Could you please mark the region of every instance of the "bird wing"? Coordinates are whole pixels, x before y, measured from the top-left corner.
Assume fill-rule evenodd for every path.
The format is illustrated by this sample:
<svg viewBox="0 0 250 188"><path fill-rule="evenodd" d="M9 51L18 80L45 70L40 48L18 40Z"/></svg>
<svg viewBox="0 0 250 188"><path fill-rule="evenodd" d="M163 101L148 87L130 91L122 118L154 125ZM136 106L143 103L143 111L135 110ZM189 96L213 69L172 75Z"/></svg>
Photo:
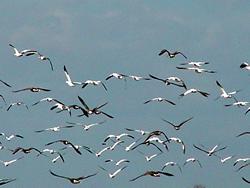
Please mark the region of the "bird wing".
<svg viewBox="0 0 250 188"><path fill-rule="evenodd" d="M129 180L130 181L134 181L144 176L148 175L147 172L145 173L140 175L134 178Z"/></svg>
<svg viewBox="0 0 250 188"><path fill-rule="evenodd" d="M177 126L172 123L162 118L163 121L173 126L174 127L175 127Z"/></svg>
<svg viewBox="0 0 250 188"><path fill-rule="evenodd" d="M155 79L161 81L165 83L166 81L166 80L159 78L150 74L149 75L150 78Z"/></svg>
<svg viewBox="0 0 250 188"><path fill-rule="evenodd" d="M12 86L2 80L0 80L0 82L1 82L8 87L12 87Z"/></svg>
<svg viewBox="0 0 250 188"><path fill-rule="evenodd" d="M86 103L84 101L79 95L78 98L82 105L88 110L90 110Z"/></svg>
<svg viewBox="0 0 250 188"><path fill-rule="evenodd" d="M235 137L239 137L245 135L250 134L250 132L248 131L246 132L240 133L240 134Z"/></svg>
<svg viewBox="0 0 250 188"><path fill-rule="evenodd" d="M180 127L187 122L193 119L193 117L190 118L180 123L179 126Z"/></svg>
<svg viewBox="0 0 250 188"><path fill-rule="evenodd" d="M165 172L159 171L156 172L164 175L167 176L175 176L173 174Z"/></svg>
<svg viewBox="0 0 250 188"><path fill-rule="evenodd" d="M59 142L63 141L61 140L55 140L57 141L50 142L44 145L46 146Z"/></svg>
<svg viewBox="0 0 250 188"><path fill-rule="evenodd" d="M243 177L242 176L242 180L249 184L250 184L250 181Z"/></svg>
<svg viewBox="0 0 250 188"><path fill-rule="evenodd" d="M169 55L170 52L168 50L164 49L162 49L159 53L158 55L160 56L167 52Z"/></svg>
<svg viewBox="0 0 250 188"><path fill-rule="evenodd" d="M107 91L107 88L103 82L101 82L101 84L106 91Z"/></svg>
<svg viewBox="0 0 250 188"><path fill-rule="evenodd" d="M72 84L72 81L69 75L65 65L64 66L64 71L67 81L71 82Z"/></svg>
<svg viewBox="0 0 250 188"><path fill-rule="evenodd" d="M178 51L177 50L176 54L180 54L186 59L187 59L187 55L186 57L182 52Z"/></svg>
<svg viewBox="0 0 250 188"><path fill-rule="evenodd" d="M54 176L66 179L70 180L71 178L59 175L56 174L50 170L49 169L50 174L52 174Z"/></svg>
<svg viewBox="0 0 250 188"><path fill-rule="evenodd" d="M101 113L108 117L112 119L113 117L114 119L114 117L102 111L100 111Z"/></svg>
<svg viewBox="0 0 250 188"><path fill-rule="evenodd" d="M98 174L98 172L96 173L85 176L82 176L78 178L75 179L80 180L86 179L90 177L94 176Z"/></svg>
<svg viewBox="0 0 250 188"><path fill-rule="evenodd" d="M7 104L5 98L4 99L3 95L0 94L0 96L3 100L5 104Z"/></svg>
<svg viewBox="0 0 250 188"><path fill-rule="evenodd" d="M75 145L70 142L69 141L69 145L71 145L74 150L80 155L82 154L79 149L76 148Z"/></svg>
<svg viewBox="0 0 250 188"><path fill-rule="evenodd" d="M199 93L205 97L209 97L207 96L211 94L198 90L197 90Z"/></svg>
<svg viewBox="0 0 250 188"><path fill-rule="evenodd" d="M11 91L14 92L16 93L17 92L28 90L32 89L29 87L28 88L24 88L19 90Z"/></svg>
<svg viewBox="0 0 250 188"><path fill-rule="evenodd" d="M52 72L54 70L53 65L50 59L51 58L45 58L49 61Z"/></svg>
<svg viewBox="0 0 250 188"><path fill-rule="evenodd" d="M42 88L36 88L43 91L52 91L50 89Z"/></svg>
<svg viewBox="0 0 250 188"><path fill-rule="evenodd" d="M209 152L193 144L193 146L197 149L206 153L210 153Z"/></svg>
<svg viewBox="0 0 250 188"><path fill-rule="evenodd" d="M173 105L177 105L175 103L167 99L162 99L165 101Z"/></svg>

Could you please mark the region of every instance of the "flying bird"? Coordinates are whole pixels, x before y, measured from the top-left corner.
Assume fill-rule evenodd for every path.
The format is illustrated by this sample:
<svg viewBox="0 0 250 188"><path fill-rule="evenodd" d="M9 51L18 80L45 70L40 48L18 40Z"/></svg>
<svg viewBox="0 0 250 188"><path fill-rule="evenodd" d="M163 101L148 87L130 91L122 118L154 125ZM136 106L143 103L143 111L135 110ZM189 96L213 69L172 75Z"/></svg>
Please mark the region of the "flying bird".
<svg viewBox="0 0 250 188"><path fill-rule="evenodd" d="M221 91L221 95L217 98L216 99L216 100L221 97L227 99L228 98L232 98L234 94L238 93L240 90L238 90L230 92L226 92L222 85L217 81L216 80L217 87L218 85Z"/></svg>
<svg viewBox="0 0 250 188"><path fill-rule="evenodd" d="M180 97L183 97L189 94L196 93L198 93L205 97L208 97L210 94L206 92L202 91L198 89L193 88L191 89L190 89L181 94L180 93Z"/></svg>
<svg viewBox="0 0 250 188"><path fill-rule="evenodd" d="M206 150L197 146L193 144L193 146L197 149L206 153L207 153L208 156L216 155L214 154L217 153L219 151L223 150L227 148L227 146L223 147L219 149L217 149L218 147L218 145L215 145L212 149L208 150Z"/></svg>
<svg viewBox="0 0 250 188"><path fill-rule="evenodd" d="M127 78L125 77L129 77L127 75L119 73L112 73L106 77L105 80L109 80L111 78L115 78L120 80L125 79Z"/></svg>
<svg viewBox="0 0 250 188"><path fill-rule="evenodd" d="M182 63L179 65L191 65L195 67L200 67L204 65L209 64L209 62L203 61L191 61L186 63Z"/></svg>
<svg viewBox="0 0 250 188"><path fill-rule="evenodd" d="M37 55L38 53L38 58L43 61L47 61L51 64L50 65L52 72L54 70L52 62L51 62L50 58L47 57L38 52Z"/></svg>
<svg viewBox="0 0 250 188"><path fill-rule="evenodd" d="M166 85L168 86L169 85L174 85L179 87L183 87L183 88L187 89L187 88L184 82L181 78L174 76L169 77L165 79L160 78L155 76L151 74L149 74L149 77L153 79L158 80L162 82ZM181 84L178 84L179 83Z"/></svg>
<svg viewBox="0 0 250 188"><path fill-rule="evenodd" d="M199 160L194 158L190 158L186 159L186 160L183 165L184 167L187 163L194 162L192 163L197 162L199 165L201 169L202 167L202 166Z"/></svg>
<svg viewBox="0 0 250 188"><path fill-rule="evenodd" d="M67 125L65 126L57 126L53 127L40 130L34 131L37 133L39 133L47 131L58 132L63 128L72 128L75 126L71 125Z"/></svg>
<svg viewBox="0 0 250 188"><path fill-rule="evenodd" d="M97 173L91 174L86 176L76 177L77 178L73 177L69 177L58 175L51 171L51 170L48 172L54 176L61 178L66 179L70 181L70 183L74 184L78 184L82 182L81 181L93 176L97 175Z"/></svg>
<svg viewBox="0 0 250 188"><path fill-rule="evenodd" d="M51 90L39 87L26 87L28 88L24 88L19 90L11 91L13 92L17 93L15 92L28 91L34 92L47 91L45 92L51 91Z"/></svg>
<svg viewBox="0 0 250 188"><path fill-rule="evenodd" d="M168 166L177 166L181 173L182 173L182 170L179 164L175 162L171 161L170 162L166 162L162 168L161 171L162 171Z"/></svg>
<svg viewBox="0 0 250 188"><path fill-rule="evenodd" d="M23 102L13 102L15 103L11 103L7 109L8 112L12 106L19 106L24 105L28 111L28 106Z"/></svg>
<svg viewBox="0 0 250 188"><path fill-rule="evenodd" d="M87 131L92 127L98 125L100 125L106 122L107 121L103 121L99 122L90 124L77 123L67 122L68 124L77 125L75 126L80 126L86 131Z"/></svg>
<svg viewBox="0 0 250 188"><path fill-rule="evenodd" d="M122 171L126 168L128 167L126 166L120 168L119 169L112 173L110 173L108 174L111 179L114 178ZM108 171L106 169L100 166L99 167L99 168L105 171Z"/></svg>
<svg viewBox="0 0 250 188"><path fill-rule="evenodd" d="M23 156L9 161L4 161L0 160L1 163L6 167L19 160L23 159L24 157Z"/></svg>
<svg viewBox="0 0 250 188"><path fill-rule="evenodd" d="M152 80L150 78L142 77L141 76L129 75L128 77L136 81L145 80Z"/></svg>
<svg viewBox="0 0 250 188"><path fill-rule="evenodd" d="M65 145L73 146L72 147L79 155L81 155L81 153L79 149L75 147L76 146L67 140L55 140L57 141L53 141L51 142L46 144L46 146L56 143L60 143L59 142Z"/></svg>
<svg viewBox="0 0 250 188"><path fill-rule="evenodd" d="M84 88L88 85L92 85L97 86L101 84L106 91L107 91L107 88L103 82L99 80L86 80L86 81L82 83L82 88Z"/></svg>
<svg viewBox="0 0 250 188"><path fill-rule="evenodd" d="M12 151L12 154L16 154L18 152L23 152L24 154L28 154L32 151L34 151L38 152L38 153L43 155L43 153L39 150L33 147L27 148L18 147L15 149L10 151Z"/></svg>
<svg viewBox="0 0 250 188"><path fill-rule="evenodd" d="M141 175L138 176L128 181L133 181L137 180L137 179L142 177L145 176L160 177L161 175L170 176L175 176L173 174L161 171L147 171Z"/></svg>
<svg viewBox="0 0 250 188"><path fill-rule="evenodd" d="M43 98L31 105L34 106L40 103L41 102L50 102L48 103L52 102L56 102L57 100L53 98L49 97L45 97L47 98Z"/></svg>
<svg viewBox="0 0 250 188"><path fill-rule="evenodd" d="M185 144L184 143L180 138L174 137L170 137L169 140L169 142L173 141L177 143L177 144L181 144L182 148L183 154L185 154L186 148Z"/></svg>
<svg viewBox="0 0 250 188"><path fill-rule="evenodd" d="M176 67L177 69L188 70L194 71L195 73L199 73L199 74L204 72L205 73L216 73L216 71L205 69L204 69L197 67Z"/></svg>
<svg viewBox="0 0 250 188"><path fill-rule="evenodd" d="M250 70L250 66L247 62L243 62L240 66L241 70L242 69Z"/></svg>
<svg viewBox="0 0 250 188"><path fill-rule="evenodd" d="M17 138L22 138L23 140L24 137L18 134L12 134L8 136L4 133L3 134L1 131L0 136L4 136L7 141L9 141L14 138L16 137Z"/></svg>
<svg viewBox="0 0 250 188"><path fill-rule="evenodd" d="M65 65L64 66L64 71L66 78L66 84L68 84L68 86L73 87L77 85L82 85L83 83L82 82L72 81L69 75Z"/></svg>
<svg viewBox="0 0 250 188"><path fill-rule="evenodd" d="M167 123L174 127L175 130L180 130L180 129L184 124L193 119L193 117L189 118L185 120L178 124L171 123L170 121L163 119L162 120Z"/></svg>
<svg viewBox="0 0 250 188"><path fill-rule="evenodd" d="M166 55L170 58L174 58L176 55L180 54L181 55L186 59L187 59L187 55L186 57L182 52L178 51L170 52L169 50L163 49L159 52L159 54L157 55L162 56L164 54L168 54Z"/></svg>
<svg viewBox="0 0 250 188"><path fill-rule="evenodd" d="M177 105L175 103L165 98L159 97L155 97L157 98L153 98L144 102L144 104L146 104L150 102L156 102L154 101L159 102L166 102L172 105Z"/></svg>
<svg viewBox="0 0 250 188"><path fill-rule="evenodd" d="M16 47L11 44L8 45L11 46L13 48L14 52L14 56L18 57L27 56L33 55L37 54L37 51L35 50L27 49L20 51L18 51Z"/></svg>

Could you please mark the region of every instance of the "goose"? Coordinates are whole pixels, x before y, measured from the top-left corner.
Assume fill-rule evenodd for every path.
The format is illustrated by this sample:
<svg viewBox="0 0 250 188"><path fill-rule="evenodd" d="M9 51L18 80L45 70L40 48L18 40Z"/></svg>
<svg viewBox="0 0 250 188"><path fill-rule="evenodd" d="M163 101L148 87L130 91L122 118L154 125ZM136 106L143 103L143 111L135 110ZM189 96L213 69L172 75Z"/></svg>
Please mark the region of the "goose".
<svg viewBox="0 0 250 188"><path fill-rule="evenodd" d="M118 174L126 168L128 167L126 166L120 168L119 169L112 173L108 173L108 174L111 179L115 178ZM104 168L100 166L98 166L99 168L107 172L108 171Z"/></svg>
<svg viewBox="0 0 250 188"><path fill-rule="evenodd" d="M174 76L169 77L165 79L160 78L155 76L151 74L149 74L149 77L153 79L158 80L162 82L166 85L167 85L167 86L172 84L173 85L180 87L182 87L186 89L187 89L187 88L184 82L181 78ZM174 83L175 82L177 83ZM181 84L178 84L179 83Z"/></svg>
<svg viewBox="0 0 250 188"><path fill-rule="evenodd" d="M175 162L171 161L170 162L166 162L162 168L161 171L162 171L168 166L177 166L181 173L182 173L182 170L179 164Z"/></svg>
<svg viewBox="0 0 250 188"><path fill-rule="evenodd" d="M4 85L8 87L13 87L11 85L6 82L2 80L0 80L0 82L4 84Z"/></svg>
<svg viewBox="0 0 250 188"><path fill-rule="evenodd" d="M218 147L218 145L215 145L212 149L208 150L208 151L197 146L193 144L193 146L197 149L206 153L207 153L207 156L211 156L216 154L214 153L218 153L216 152L223 150L227 148L227 146L223 147L219 149L217 149Z"/></svg>
<svg viewBox="0 0 250 188"><path fill-rule="evenodd" d="M18 57L27 56L33 55L37 54L37 51L35 50L27 49L20 51L17 50L17 48L15 48L15 46L11 44L8 45L11 46L13 48L14 52L14 56Z"/></svg>
<svg viewBox="0 0 250 188"><path fill-rule="evenodd" d="M136 129L124 128L128 131L131 131L140 133L141 135L145 135L151 133L149 131L145 131L140 129Z"/></svg>
<svg viewBox="0 0 250 188"><path fill-rule="evenodd" d="M105 80L109 80L111 78L115 78L121 80L127 78L125 77L129 77L127 75L119 73L112 73L106 77Z"/></svg>
<svg viewBox="0 0 250 188"><path fill-rule="evenodd" d="M116 146L120 144L120 143L124 143L125 142L120 140L116 142L115 143L107 149L112 150L114 150Z"/></svg>
<svg viewBox="0 0 250 188"><path fill-rule="evenodd" d="M69 145L72 146L72 147L75 151L76 152L80 155L81 155L81 153L79 149L75 147L76 146L67 140L55 140L57 141L53 141L46 144L46 146L56 143L60 142L61 143L65 145Z"/></svg>
<svg viewBox="0 0 250 188"><path fill-rule="evenodd" d="M191 61L186 63L182 63L179 65L191 65L195 67L201 67L201 66L209 64L209 62L205 61Z"/></svg>
<svg viewBox="0 0 250 188"><path fill-rule="evenodd" d="M134 178L129 180L130 181L134 181L141 177L145 176L160 177L161 175L170 176L175 176L173 174L161 171L147 171L141 175L138 176Z"/></svg>
<svg viewBox="0 0 250 188"><path fill-rule="evenodd" d="M186 159L186 160L183 165L184 167L187 163L194 162L192 163L197 162L199 165L201 169L202 167L202 166L199 160L192 157L193 158L190 158Z"/></svg>
<svg viewBox="0 0 250 188"><path fill-rule="evenodd" d="M108 150L110 150L110 146L106 147L100 150L99 152L95 153L96 157L100 157L102 154L104 152Z"/></svg>
<svg viewBox="0 0 250 188"><path fill-rule="evenodd" d="M243 62L240 66L241 70L242 69L250 70L250 66L247 62Z"/></svg>
<svg viewBox="0 0 250 188"><path fill-rule="evenodd" d="M179 97L183 97L189 95L187 94L198 93L205 97L208 97L210 94L206 92L200 90L198 89L192 88L190 89L189 89L183 93L179 95L181 96Z"/></svg>
<svg viewBox="0 0 250 188"><path fill-rule="evenodd" d="M77 184L81 183L81 181L94 176L98 174L96 173L85 176L78 177L74 178L76 177L69 177L58 175L53 172L50 170L49 169L50 174L54 175L53 176L69 180L71 184L72 183L73 184Z"/></svg>
<svg viewBox="0 0 250 188"><path fill-rule="evenodd" d="M115 165L118 166L123 163L128 163L131 161L127 159L122 159L117 161L116 160ZM109 159L104 161L107 163L111 162L115 162L114 161L113 159Z"/></svg>
<svg viewBox="0 0 250 188"><path fill-rule="evenodd" d="M24 137L18 134L12 134L8 136L4 133L0 133L0 136L4 136L7 141L9 141L14 138L16 137L17 138L22 138L23 140Z"/></svg>
<svg viewBox="0 0 250 188"><path fill-rule="evenodd" d="M129 75L127 76L133 80L137 81L144 80L152 80L149 78L138 76L133 75Z"/></svg>
<svg viewBox="0 0 250 188"><path fill-rule="evenodd" d="M91 110L88 106L80 96L78 96L79 101L80 101L85 108L86 111L88 115L96 114L97 115L102 114L110 118L114 118L114 117L100 110L100 108L101 108L108 104L107 102L92 109ZM78 115L79 117L83 115L86 115L84 114L80 115Z"/></svg>
<svg viewBox="0 0 250 188"><path fill-rule="evenodd" d="M63 128L72 128L75 126L71 125L68 125L64 126L57 126L44 129L35 131L37 133L45 132L46 131L58 132Z"/></svg>
<svg viewBox="0 0 250 188"><path fill-rule="evenodd" d="M47 98L43 98L31 105L34 106L40 103L41 102L50 102L48 103L52 102L56 102L56 99L49 97L45 97Z"/></svg>
<svg viewBox="0 0 250 188"><path fill-rule="evenodd" d="M77 85L82 85L83 83L82 82L72 81L69 75L65 65L64 66L64 71L66 78L66 84L68 84L68 86L73 87Z"/></svg>
<svg viewBox="0 0 250 188"><path fill-rule="evenodd" d="M38 153L43 155L43 153L39 150L33 147L26 148L18 147L15 149L10 151L12 151L12 154L16 154L18 152L23 152L24 154L28 154L33 150L37 152L38 152Z"/></svg>
<svg viewBox="0 0 250 188"><path fill-rule="evenodd" d="M26 88L25 88L13 91L11 92L18 93L16 92L27 91L27 90L33 92L47 91L45 92L51 91L51 90L39 87L28 87Z"/></svg>
<svg viewBox="0 0 250 188"><path fill-rule="evenodd" d="M23 102L13 102L15 103L11 103L7 109L8 112L12 106L19 106L24 105L28 111L28 106Z"/></svg>
<svg viewBox="0 0 250 188"><path fill-rule="evenodd" d="M181 144L182 146L183 155L184 153L185 155L186 147L184 143L180 138L174 137L170 137L169 140L169 142L173 141L177 143L177 144Z"/></svg>
<svg viewBox="0 0 250 188"><path fill-rule="evenodd" d="M175 103L165 98L159 97L155 97L157 98L153 98L148 100L144 102L144 104L148 104L147 103L156 101L157 102L166 102L172 105L177 105Z"/></svg>
<svg viewBox="0 0 250 188"><path fill-rule="evenodd" d="M234 166L235 166L240 162L244 162L244 163L250 160L250 158L240 158L236 159L233 165Z"/></svg>
<svg viewBox="0 0 250 188"><path fill-rule="evenodd" d="M47 61L51 64L50 65L52 72L54 70L52 62L51 62L50 58L47 57L38 52L37 55L38 53L38 58L43 61Z"/></svg>
<svg viewBox="0 0 250 188"><path fill-rule="evenodd" d="M4 161L0 160L1 163L6 167L19 160L23 159L24 157L23 156L9 161Z"/></svg>
<svg viewBox="0 0 250 188"><path fill-rule="evenodd" d="M104 144L106 142L111 138L115 138L115 140L119 141L122 137L127 136L125 137L129 137L133 139L134 139L134 136L131 135L127 133L122 133L118 135L113 135L111 134L107 136L104 140Z"/></svg>
<svg viewBox="0 0 250 188"><path fill-rule="evenodd" d="M221 95L217 98L216 99L216 100L221 97L227 99L228 98L232 98L234 94L238 93L240 90L238 90L230 92L227 93L221 84L217 81L216 80L217 87L218 85L221 91Z"/></svg>
<svg viewBox="0 0 250 188"><path fill-rule="evenodd" d="M87 131L92 127L98 125L100 125L106 122L107 121L103 121L99 122L90 124L86 124L78 123L66 122L69 124L77 125L82 127L85 131Z"/></svg>
<svg viewBox="0 0 250 188"><path fill-rule="evenodd" d="M205 73L216 73L216 71L206 69L195 67L176 67L177 69L186 70L190 70L196 72L194 73L199 73L199 74L204 72Z"/></svg>
<svg viewBox="0 0 250 188"><path fill-rule="evenodd" d="M97 86L101 84L106 91L107 91L107 88L103 82L99 80L86 80L86 81L82 83L82 88L84 88L88 85L92 85Z"/></svg>
<svg viewBox="0 0 250 188"><path fill-rule="evenodd" d="M169 124L174 127L175 130L180 130L180 129L184 124L193 119L193 117L191 117L187 119L178 124L174 124L169 121L166 120L162 118L163 121Z"/></svg>
<svg viewBox="0 0 250 188"><path fill-rule="evenodd" d="M162 56L164 54L168 54L166 55L170 58L174 58L174 57L179 54L182 55L186 60L187 58L182 52L178 51L170 52L169 50L163 49L159 52L159 54L157 55Z"/></svg>

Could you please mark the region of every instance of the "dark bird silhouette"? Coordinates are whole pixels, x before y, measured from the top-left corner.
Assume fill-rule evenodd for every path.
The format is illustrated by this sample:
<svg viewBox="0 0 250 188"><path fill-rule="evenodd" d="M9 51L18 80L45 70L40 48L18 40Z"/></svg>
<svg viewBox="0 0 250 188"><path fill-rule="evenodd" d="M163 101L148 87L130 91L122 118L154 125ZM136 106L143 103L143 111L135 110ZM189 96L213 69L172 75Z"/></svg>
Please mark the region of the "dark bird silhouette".
<svg viewBox="0 0 250 188"><path fill-rule="evenodd" d="M169 50L163 49L159 52L159 54L157 55L162 56L163 54L167 54L169 56L167 57L173 58L177 55L179 54L182 55L186 60L187 58L182 52L178 51L170 52Z"/></svg>
<svg viewBox="0 0 250 188"><path fill-rule="evenodd" d="M161 175L170 176L175 176L173 174L161 171L146 171L145 173L134 178L129 181L134 181L141 177L145 176L160 177Z"/></svg>
<svg viewBox="0 0 250 188"><path fill-rule="evenodd" d="M67 140L57 140L46 144L46 146L56 143L60 142L61 143L65 145L70 145L77 153L81 155L81 153L79 149L75 147L76 146Z"/></svg>
<svg viewBox="0 0 250 188"><path fill-rule="evenodd" d="M181 126L188 122L189 121L193 119L193 117L190 118L178 124L177 125L170 122L164 119L161 119L165 122L166 122L171 125L176 129L174 130L180 130Z"/></svg>
<svg viewBox="0 0 250 188"><path fill-rule="evenodd" d="M39 87L26 87L28 88L24 88L19 90L11 91L13 92L17 93L15 92L28 91L34 92L47 91L45 92L51 91L51 90Z"/></svg>

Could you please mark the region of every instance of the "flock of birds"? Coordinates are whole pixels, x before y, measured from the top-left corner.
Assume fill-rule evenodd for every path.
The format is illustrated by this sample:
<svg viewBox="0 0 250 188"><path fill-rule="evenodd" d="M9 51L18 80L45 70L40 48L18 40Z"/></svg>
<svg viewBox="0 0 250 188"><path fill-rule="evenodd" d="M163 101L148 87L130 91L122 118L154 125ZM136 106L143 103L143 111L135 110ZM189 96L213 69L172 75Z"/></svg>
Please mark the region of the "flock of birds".
<svg viewBox="0 0 250 188"><path fill-rule="evenodd" d="M65 139L54 140L44 144L44 148L36 148L35 146L27 147L22 147L18 146L11 149L1 143L0 149L13 154L21 153L25 154L36 153L36 156L51 157L51 163L65 162L65 153L72 152L78 155L82 155L83 150L95 157L103 159L101 165L98 165L96 172L78 177L69 177L65 174L59 174L49 169L48 173L57 178L68 180L71 184L77 184L102 172L106 172L111 179L123 173L132 161L126 158L117 159L105 158L105 153L114 151L118 147L126 152L130 152L134 155L137 154L143 156L146 162L150 162L155 158L165 153L170 152L170 145L175 144L180 145L182 154L186 154L186 146L185 141L178 137L171 137L165 132L161 130L148 130L133 128L124 128L124 132L117 134L111 134L103 138L102 148L98 151L88 146L74 144L73 142ZM80 96L77 96L78 104L65 104L64 102L52 97L45 97L33 103L32 107L43 103L49 103L51 111L56 110L56 113L66 112L71 118L73 110L79 112L78 117L88 117L98 115L105 117L105 120L89 124L69 122L65 125L52 127L35 131L35 133L52 132L59 132L65 129L71 129L75 127L80 127L87 131L95 127L102 126L110 119L115 117L102 109L108 104L108 102L92 107ZM190 88L186 85L186 81L178 77L174 76L163 78L150 74L146 77L116 73L109 74L104 80L97 80L75 81L65 65L62 70L65 75L65 83L70 87L77 87L86 88L86 86L101 86L105 92L109 92L106 84L110 79L125 80L130 79L137 81L158 81L163 83L163 85L172 85L175 87L182 88L183 92L178 96L181 98L189 95L196 94L206 98L210 95L210 93L196 88ZM202 162L197 157L188 157L182 164L172 161L167 161L159 168L140 173L136 176L131 178L129 181L133 182L145 176L158 177L165 176L172 177L176 175L166 170L172 167L177 169L181 174L186 165L190 164L198 165L198 168L203 168ZM235 155L224 156L220 155L220 152L227 149L227 146L214 145L211 149L206 146L193 144L194 148L210 157L215 157L223 163L233 160L233 166L237 167L236 172L250 166L250 157L246 158L239 157ZM179 70L193 71L198 74L207 73L216 73L216 71L202 68L210 62L203 61L191 62L187 60L187 56L179 51L170 52L169 50L164 49L159 52L158 56L166 56L171 59L181 55L186 61L175 68ZM224 106L248 107L249 102L239 100L236 95L241 90L237 90L228 92L219 81L215 82L220 93L216 100L220 98L230 102ZM14 55L18 58L31 56L35 56L42 62L48 63L53 72L54 67L50 58L43 55L36 50L29 49L19 50L13 45L9 44L14 51ZM162 121L177 131L180 131L184 125L192 123L193 116L176 123L162 118ZM18 101L8 104L4 96L0 95L3 101L6 105L6 111L23 106L27 109L31 108L24 101ZM176 105L176 103L167 98L159 97L154 97L143 102L146 106L150 103L165 103L168 105ZM14 93L25 92L50 92L51 90L47 88L37 87L28 87L15 90L13 90ZM25 139L21 134L15 134L7 135L4 133L0 133L0 137L4 137L8 141L14 139ZM0 161L6 167L23 159L25 155L6 161ZM8 178L4 179L0 179L0 186L14 181L17 178ZM115 170L111 171L104 166L109 163L113 163ZM239 66L243 69L250 70L250 66L245 62ZM250 136L250 132L246 131L236 136L241 137ZM149 155L142 150L147 147L155 153ZM13 87L6 81L0 80L3 85L10 88ZM250 184L250 177L242 177L243 182ZM245 111L246 115L250 110L250 106ZM55 146L61 144L61 149Z"/></svg>

